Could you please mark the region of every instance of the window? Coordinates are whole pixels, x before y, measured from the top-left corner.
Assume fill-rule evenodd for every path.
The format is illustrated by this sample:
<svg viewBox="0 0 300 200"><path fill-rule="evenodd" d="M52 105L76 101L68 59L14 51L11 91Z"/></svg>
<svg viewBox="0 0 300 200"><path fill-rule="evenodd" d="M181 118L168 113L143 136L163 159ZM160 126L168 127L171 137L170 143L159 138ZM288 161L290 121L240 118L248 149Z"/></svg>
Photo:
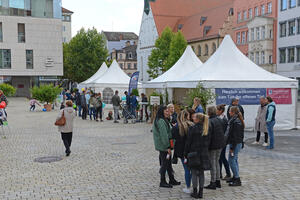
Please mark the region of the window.
<svg viewBox="0 0 300 200"><path fill-rule="evenodd" d="M123 59L123 55L121 54L119 54L120 59L122 60Z"/></svg>
<svg viewBox="0 0 300 200"><path fill-rule="evenodd" d="M268 14L272 13L272 2L271 2L267 4L268 8Z"/></svg>
<svg viewBox="0 0 300 200"><path fill-rule="evenodd" d="M284 48L280 49L279 48L280 59L280 63L286 63L286 49Z"/></svg>
<svg viewBox="0 0 300 200"><path fill-rule="evenodd" d="M260 28L258 26L256 29L256 40L260 40Z"/></svg>
<svg viewBox="0 0 300 200"><path fill-rule="evenodd" d="M214 42L212 45L212 55L216 50L216 44Z"/></svg>
<svg viewBox="0 0 300 200"><path fill-rule="evenodd" d="M282 22L284 23L280 23L280 37L285 37L286 35L286 22Z"/></svg>
<svg viewBox="0 0 300 200"><path fill-rule="evenodd" d="M258 11L258 7L255 7L255 16L258 16L259 15Z"/></svg>
<svg viewBox="0 0 300 200"><path fill-rule="evenodd" d="M248 11L249 19L252 19L253 15L252 11L253 12L252 8L251 7Z"/></svg>
<svg viewBox="0 0 300 200"><path fill-rule="evenodd" d="M281 11L288 9L287 8L287 0L281 0Z"/></svg>
<svg viewBox="0 0 300 200"><path fill-rule="evenodd" d="M26 69L33 69L33 50L26 50Z"/></svg>
<svg viewBox="0 0 300 200"><path fill-rule="evenodd" d="M250 54L250 60L254 62L254 53L252 51Z"/></svg>
<svg viewBox="0 0 300 200"><path fill-rule="evenodd" d="M288 63L293 63L295 60L295 48L293 47L289 48L288 49Z"/></svg>
<svg viewBox="0 0 300 200"><path fill-rule="evenodd" d="M251 41L254 41L255 40L254 35L254 28L251 28Z"/></svg>
<svg viewBox="0 0 300 200"><path fill-rule="evenodd" d="M66 43L67 42L66 37L63 37L63 42Z"/></svg>
<svg viewBox="0 0 300 200"><path fill-rule="evenodd" d="M266 39L265 38L265 26L261 27L262 40Z"/></svg>
<svg viewBox="0 0 300 200"><path fill-rule="evenodd" d="M295 19L288 22L289 24L289 35L295 35L296 31L295 20Z"/></svg>
<svg viewBox="0 0 300 200"><path fill-rule="evenodd" d="M129 70L131 67L131 63L128 63L127 66Z"/></svg>
<svg viewBox="0 0 300 200"><path fill-rule="evenodd" d="M269 55L269 64L273 64L273 59L272 55Z"/></svg>
<svg viewBox="0 0 300 200"><path fill-rule="evenodd" d="M242 32L242 44L245 44L246 40L246 32Z"/></svg>
<svg viewBox="0 0 300 200"><path fill-rule="evenodd" d="M3 37L2 26L2 22L0 22L0 42L3 42Z"/></svg>
<svg viewBox="0 0 300 200"><path fill-rule="evenodd" d="M7 49L0 49L0 69L10 69L11 67L11 50Z"/></svg>
<svg viewBox="0 0 300 200"><path fill-rule="evenodd" d="M205 56L207 56L209 51L208 45L206 43L205 45Z"/></svg>
<svg viewBox="0 0 300 200"><path fill-rule="evenodd" d="M265 64L265 52L263 50L261 53L261 64Z"/></svg>
<svg viewBox="0 0 300 200"><path fill-rule="evenodd" d="M23 24L19 23L18 26L18 43L25 43L25 24Z"/></svg>
<svg viewBox="0 0 300 200"><path fill-rule="evenodd" d="M132 59L132 53L130 51L128 55L129 59Z"/></svg>
<svg viewBox="0 0 300 200"><path fill-rule="evenodd" d="M198 49L198 56L201 56L201 46L199 44Z"/></svg>
<svg viewBox="0 0 300 200"><path fill-rule="evenodd" d="M255 57L255 62L258 66L260 61L259 58L259 52L256 52Z"/></svg>
<svg viewBox="0 0 300 200"><path fill-rule="evenodd" d="M300 18L298 18L297 21L297 33L300 34ZM300 3L300 0L299 1ZM2 31L1 30L1 32L2 32Z"/></svg>
<svg viewBox="0 0 300 200"><path fill-rule="evenodd" d="M71 21L71 17L70 16L66 16L66 21Z"/></svg>
<svg viewBox="0 0 300 200"><path fill-rule="evenodd" d="M272 39L273 39L273 32L272 28L269 32L269 38Z"/></svg>
<svg viewBox="0 0 300 200"><path fill-rule="evenodd" d="M120 68L123 69L123 63L120 63Z"/></svg>
<svg viewBox="0 0 300 200"><path fill-rule="evenodd" d="M241 12L238 12L238 21L241 21Z"/></svg>
<svg viewBox="0 0 300 200"><path fill-rule="evenodd" d="M247 11L244 11L243 14L244 20L248 19L247 18Z"/></svg>
<svg viewBox="0 0 300 200"><path fill-rule="evenodd" d="M66 27L64 25L63 27L63 32L67 31L66 30Z"/></svg>
<svg viewBox="0 0 300 200"><path fill-rule="evenodd" d="M289 0L289 8L293 8L296 7L296 0Z"/></svg>
<svg viewBox="0 0 300 200"><path fill-rule="evenodd" d="M297 49L297 54L296 52L297 55L297 59L296 57L297 60L295 61L300 62L300 46L298 46Z"/></svg>
<svg viewBox="0 0 300 200"><path fill-rule="evenodd" d="M261 15L265 15L265 5L262 5L261 8Z"/></svg>
<svg viewBox="0 0 300 200"><path fill-rule="evenodd" d="M240 33L237 33L237 44L240 44L241 42L241 38Z"/></svg>
<svg viewBox="0 0 300 200"><path fill-rule="evenodd" d="M137 69L137 63L134 63L134 69Z"/></svg>

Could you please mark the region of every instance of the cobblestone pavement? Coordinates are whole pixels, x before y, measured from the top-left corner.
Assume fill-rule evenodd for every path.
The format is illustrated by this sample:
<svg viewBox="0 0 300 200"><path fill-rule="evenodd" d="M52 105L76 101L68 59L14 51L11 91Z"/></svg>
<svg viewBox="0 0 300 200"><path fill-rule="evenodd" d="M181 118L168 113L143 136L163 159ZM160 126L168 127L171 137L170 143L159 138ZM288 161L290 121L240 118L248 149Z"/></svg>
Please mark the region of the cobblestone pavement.
<svg viewBox="0 0 300 200"><path fill-rule="evenodd" d="M182 192L183 185L170 189L162 189L158 187L159 181L158 153L154 150L150 125L142 124L130 124L126 125L107 122L98 123L89 121L76 120L73 142L71 149L72 153L69 158L64 157L64 149L57 129L53 124L58 111L46 113L41 111L29 112L28 103L23 99L11 99L8 110L11 133L7 133L7 139L0 139L0 200L13 199L51 199L55 200L62 199L101 199L110 200L127 199L131 200L170 199L191 199ZM300 199L300 159L297 153L289 154L288 150L283 152L262 150L263 149L246 145L240 156L240 168L243 186L236 188L231 188L224 184L222 189L215 191L204 191L205 199L296 199ZM64 160L51 163L38 163L33 160L44 156L62 156ZM177 180L184 182L182 165L174 165ZM300 132L279 132L279 136L300 137ZM248 143L254 138L254 133L247 133ZM206 173L206 185L209 181L209 173ZM298 152L300 148L298 143Z"/></svg>

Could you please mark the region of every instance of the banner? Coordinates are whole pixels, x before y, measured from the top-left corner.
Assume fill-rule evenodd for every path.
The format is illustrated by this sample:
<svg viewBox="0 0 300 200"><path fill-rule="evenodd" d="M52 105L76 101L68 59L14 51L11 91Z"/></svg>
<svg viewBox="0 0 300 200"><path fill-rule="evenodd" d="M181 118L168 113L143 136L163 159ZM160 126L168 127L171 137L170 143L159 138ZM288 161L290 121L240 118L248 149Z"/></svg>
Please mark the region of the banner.
<svg viewBox="0 0 300 200"><path fill-rule="evenodd" d="M268 88L267 91L267 96L270 96L276 104L292 104L292 99L291 88Z"/></svg>
<svg viewBox="0 0 300 200"><path fill-rule="evenodd" d="M264 88L217 88L215 89L216 97L216 101L217 105L219 104L223 104L230 105L233 98L238 98L239 100L239 104L244 105L258 105L260 104L259 99L262 96L266 96L266 89Z"/></svg>
<svg viewBox="0 0 300 200"><path fill-rule="evenodd" d="M133 89L137 89L138 85L139 75L139 71L135 72L134 72L131 77L129 84L129 88L128 92L129 94L131 93Z"/></svg>

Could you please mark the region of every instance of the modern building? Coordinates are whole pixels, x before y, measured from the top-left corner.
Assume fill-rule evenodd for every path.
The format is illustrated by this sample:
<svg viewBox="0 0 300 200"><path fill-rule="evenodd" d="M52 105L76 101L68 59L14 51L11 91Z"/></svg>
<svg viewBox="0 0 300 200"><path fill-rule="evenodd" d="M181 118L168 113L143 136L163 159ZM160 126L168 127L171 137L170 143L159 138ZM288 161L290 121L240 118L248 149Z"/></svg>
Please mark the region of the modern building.
<svg viewBox="0 0 300 200"><path fill-rule="evenodd" d="M277 64L277 73L287 77L300 79L300 0L278 0L278 26L277 49L278 55Z"/></svg>
<svg viewBox="0 0 300 200"><path fill-rule="evenodd" d="M72 18L71 20L73 12L65 8L62 8L62 20L63 26L62 24L63 43L67 43L70 42L70 41L72 37L72 25L71 27Z"/></svg>
<svg viewBox="0 0 300 200"><path fill-rule="evenodd" d="M40 77L54 77L63 75L62 31L62 22L61 18L62 14L61 4L61 0L2 0L0 8L0 74L2 82L8 82L17 88L16 96L30 96L30 92L29 89L34 85L39 84Z"/></svg>
<svg viewBox="0 0 300 200"><path fill-rule="evenodd" d="M276 72L276 42L277 32L273 30L277 30L277 0L234 0L234 11L235 15L234 26L234 40L239 49L254 62L262 67L267 70L272 72Z"/></svg>

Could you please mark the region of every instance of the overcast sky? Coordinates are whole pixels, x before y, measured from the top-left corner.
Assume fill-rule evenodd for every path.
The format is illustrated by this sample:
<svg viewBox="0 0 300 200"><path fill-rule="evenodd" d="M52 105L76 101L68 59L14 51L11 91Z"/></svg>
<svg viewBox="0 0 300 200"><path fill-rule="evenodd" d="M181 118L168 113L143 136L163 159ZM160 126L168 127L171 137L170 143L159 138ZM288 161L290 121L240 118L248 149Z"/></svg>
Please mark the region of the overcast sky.
<svg viewBox="0 0 300 200"><path fill-rule="evenodd" d="M103 30L108 31L131 31L139 34L140 25L143 12L144 0L62 0L62 6L74 12L72 16L72 35L74 36L81 27L88 28L96 27L99 32Z"/></svg>

